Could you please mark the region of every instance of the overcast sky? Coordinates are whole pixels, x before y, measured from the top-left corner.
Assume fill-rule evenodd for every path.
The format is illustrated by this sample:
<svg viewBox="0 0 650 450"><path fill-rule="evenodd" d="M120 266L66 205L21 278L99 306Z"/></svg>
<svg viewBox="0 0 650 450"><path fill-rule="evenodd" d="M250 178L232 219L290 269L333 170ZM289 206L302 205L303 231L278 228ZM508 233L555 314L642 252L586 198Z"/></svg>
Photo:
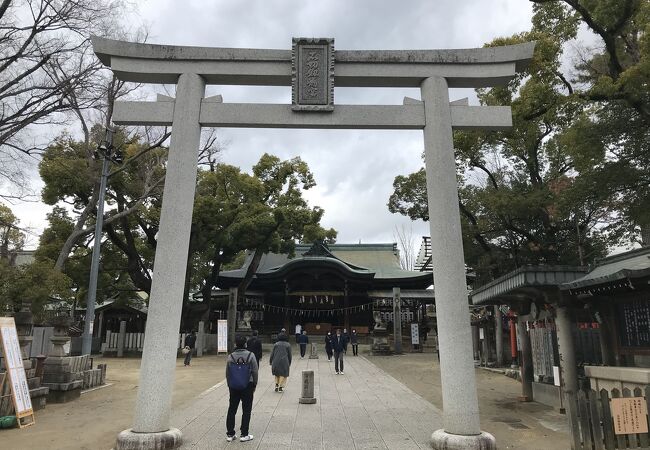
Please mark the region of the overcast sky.
<svg viewBox="0 0 650 450"><path fill-rule="evenodd" d="M129 20L136 27L143 23L149 28L149 43L206 46L291 49L291 37L333 37L336 49L423 49L480 47L498 36L507 36L530 28L531 4L523 0L444 0L426 1L348 0L344 1L232 0L141 0ZM265 151L284 159L299 156L307 161L315 176L317 186L306 193L311 205L318 205L326 210L322 225L337 228L339 243L361 243L394 242L394 228L403 224L412 228L415 239L428 234L428 225L388 212L386 204L396 175L410 173L421 168L422 131L394 131L219 129L219 136L227 145L221 161L248 170ZM414 89L342 89L335 89L335 104L401 104L404 96L419 98L419 91ZM225 102L257 102L290 103L290 88L210 86L206 95L222 94ZM46 226L45 217L50 207L32 203L12 206L23 227L30 227L38 234ZM451 100L473 95L471 90L451 90ZM32 237L28 245L33 248L38 242Z"/></svg>

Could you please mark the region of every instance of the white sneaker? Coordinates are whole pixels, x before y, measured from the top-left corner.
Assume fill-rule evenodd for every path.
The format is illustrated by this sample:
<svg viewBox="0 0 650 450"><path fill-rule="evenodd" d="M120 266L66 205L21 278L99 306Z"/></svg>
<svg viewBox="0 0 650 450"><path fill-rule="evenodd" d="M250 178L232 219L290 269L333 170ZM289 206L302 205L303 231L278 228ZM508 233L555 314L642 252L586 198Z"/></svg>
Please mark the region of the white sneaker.
<svg viewBox="0 0 650 450"><path fill-rule="evenodd" d="M244 436L240 437L240 442L245 442L253 440L253 435L251 434L246 435L248 436Z"/></svg>
<svg viewBox="0 0 650 450"><path fill-rule="evenodd" d="M233 436L227 435L226 438L227 441L230 442L236 439L236 435L231 435Z"/></svg>
<svg viewBox="0 0 650 450"><path fill-rule="evenodd" d="M344 375L344 372L342 371L339 373L342 375Z"/></svg>
<svg viewBox="0 0 650 450"><path fill-rule="evenodd" d="M339 373L337 370L336 374L338 375Z"/></svg>

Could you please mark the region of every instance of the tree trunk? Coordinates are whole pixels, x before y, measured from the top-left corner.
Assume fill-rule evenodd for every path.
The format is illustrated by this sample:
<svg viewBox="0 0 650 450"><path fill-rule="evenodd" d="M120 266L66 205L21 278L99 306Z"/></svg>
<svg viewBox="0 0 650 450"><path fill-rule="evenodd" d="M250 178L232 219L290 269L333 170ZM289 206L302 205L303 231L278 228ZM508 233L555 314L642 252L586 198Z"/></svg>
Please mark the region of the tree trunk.
<svg viewBox="0 0 650 450"><path fill-rule="evenodd" d="M253 278L256 273L260 263L262 257L265 252L259 247L255 249L251 262L247 268L246 274L238 286L238 301L242 304L245 297L245 293Z"/></svg>

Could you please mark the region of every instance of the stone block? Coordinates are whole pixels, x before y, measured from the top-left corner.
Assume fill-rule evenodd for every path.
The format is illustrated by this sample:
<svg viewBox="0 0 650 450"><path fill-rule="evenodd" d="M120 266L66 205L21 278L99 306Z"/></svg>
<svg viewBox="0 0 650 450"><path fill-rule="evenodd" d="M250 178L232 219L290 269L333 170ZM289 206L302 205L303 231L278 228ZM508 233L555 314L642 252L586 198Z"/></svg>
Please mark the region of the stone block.
<svg viewBox="0 0 650 450"><path fill-rule="evenodd" d="M46 396L49 392L49 388L47 387L42 387L41 385L41 387L30 389L30 396L33 400L34 398Z"/></svg>
<svg viewBox="0 0 650 450"><path fill-rule="evenodd" d="M73 372L68 365L46 365L44 371L44 375L47 374L56 374L69 373Z"/></svg>
<svg viewBox="0 0 650 450"><path fill-rule="evenodd" d="M68 383L74 381L78 379L77 374L71 373L46 373L43 377L43 383Z"/></svg>
<svg viewBox="0 0 650 450"><path fill-rule="evenodd" d="M36 397L37 398L32 398L32 407L33 411L36 411L44 409L46 405L47 401L47 397L45 394L44 396Z"/></svg>
<svg viewBox="0 0 650 450"><path fill-rule="evenodd" d="M47 401L53 403L66 403L75 400L79 398L81 393L81 388L69 390L51 390L47 397Z"/></svg>
<svg viewBox="0 0 650 450"><path fill-rule="evenodd" d="M106 378L107 365L105 364L99 364L98 367L101 371L101 377L100 384L105 384Z"/></svg>
<svg viewBox="0 0 650 450"><path fill-rule="evenodd" d="M71 361L71 357L61 356L49 356L44 360L44 365L65 365L69 366Z"/></svg>
<svg viewBox="0 0 650 450"><path fill-rule="evenodd" d="M50 391L64 391L77 389L81 389L84 381L78 380L75 381L62 383L42 383L43 386L50 388Z"/></svg>
<svg viewBox="0 0 650 450"><path fill-rule="evenodd" d="M27 378L27 380L28 386L30 390L34 389L39 388L41 383L41 379L37 377L33 377L31 378Z"/></svg>

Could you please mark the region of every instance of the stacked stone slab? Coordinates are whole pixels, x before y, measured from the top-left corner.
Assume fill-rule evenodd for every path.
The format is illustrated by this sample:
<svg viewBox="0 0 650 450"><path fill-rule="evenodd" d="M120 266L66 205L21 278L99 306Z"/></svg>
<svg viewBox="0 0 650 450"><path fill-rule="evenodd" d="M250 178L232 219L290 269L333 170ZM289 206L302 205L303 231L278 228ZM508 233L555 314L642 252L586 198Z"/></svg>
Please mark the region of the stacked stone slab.
<svg viewBox="0 0 650 450"><path fill-rule="evenodd" d="M105 384L106 370L106 364L98 364L96 369L89 368L83 372L83 389L89 389L101 385Z"/></svg>
<svg viewBox="0 0 650 450"><path fill-rule="evenodd" d="M90 361L88 355L74 357L66 356L48 356L44 363L43 381L42 385L49 388L48 400L55 403L64 403L79 398L83 386L84 378L84 374Z"/></svg>

